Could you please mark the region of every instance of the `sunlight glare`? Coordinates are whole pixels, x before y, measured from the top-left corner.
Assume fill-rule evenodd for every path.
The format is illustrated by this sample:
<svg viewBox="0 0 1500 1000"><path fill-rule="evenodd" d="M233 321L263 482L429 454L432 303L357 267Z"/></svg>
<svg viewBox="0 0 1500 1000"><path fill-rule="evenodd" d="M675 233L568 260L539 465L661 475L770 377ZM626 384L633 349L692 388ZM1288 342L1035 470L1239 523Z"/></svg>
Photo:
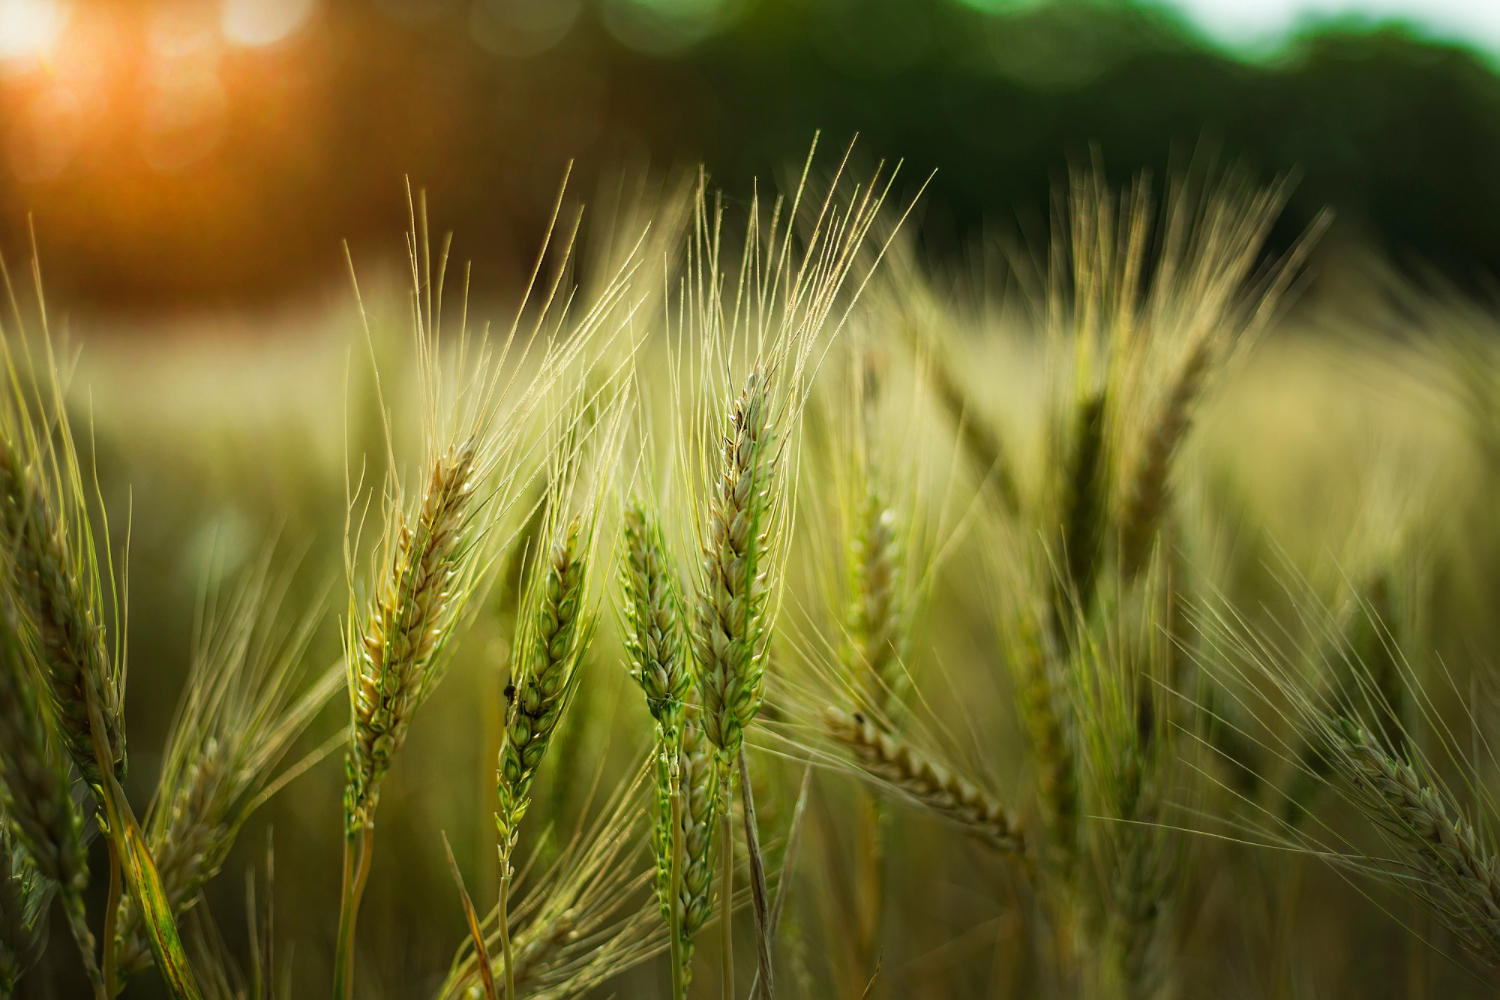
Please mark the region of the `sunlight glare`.
<svg viewBox="0 0 1500 1000"><path fill-rule="evenodd" d="M66 11L58 0L0 0L0 60L39 56L46 52L60 33L66 19Z"/></svg>
<svg viewBox="0 0 1500 1000"><path fill-rule="evenodd" d="M265 46L281 41L305 22L313 10L316 0L224 0L221 28L225 39L234 44L249 47Z"/></svg>

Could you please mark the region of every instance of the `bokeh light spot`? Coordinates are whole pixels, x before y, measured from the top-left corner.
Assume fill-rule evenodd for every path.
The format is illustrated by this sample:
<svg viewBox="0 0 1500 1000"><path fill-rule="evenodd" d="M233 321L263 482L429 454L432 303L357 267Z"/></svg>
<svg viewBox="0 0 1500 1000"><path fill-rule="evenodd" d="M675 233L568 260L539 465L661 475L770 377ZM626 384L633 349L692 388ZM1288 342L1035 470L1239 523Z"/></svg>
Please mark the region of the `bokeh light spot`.
<svg viewBox="0 0 1500 1000"><path fill-rule="evenodd" d="M249 47L267 46L281 41L306 22L313 11L316 0L225 0L223 8L222 31L225 39L232 44Z"/></svg>
<svg viewBox="0 0 1500 1000"><path fill-rule="evenodd" d="M60 33L66 20L67 10L56 0L0 0L0 59L15 59L42 55L50 48Z"/></svg>
<svg viewBox="0 0 1500 1000"><path fill-rule="evenodd" d="M735 0L606 0L602 5L603 20L607 28L619 41L633 49L653 55L670 55L681 51L728 26L740 12L740 3Z"/></svg>

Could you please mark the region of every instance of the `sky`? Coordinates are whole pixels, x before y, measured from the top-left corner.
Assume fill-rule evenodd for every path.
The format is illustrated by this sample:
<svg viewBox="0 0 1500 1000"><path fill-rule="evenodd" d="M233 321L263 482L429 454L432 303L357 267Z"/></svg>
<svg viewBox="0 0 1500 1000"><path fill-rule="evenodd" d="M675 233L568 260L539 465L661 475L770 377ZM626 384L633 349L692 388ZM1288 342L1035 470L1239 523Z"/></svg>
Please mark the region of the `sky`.
<svg viewBox="0 0 1500 1000"><path fill-rule="evenodd" d="M1436 40L1465 43L1500 57L1500 0L1167 0L1167 5L1179 8L1210 37L1231 48L1272 48L1292 30L1305 23L1339 19L1370 23L1396 20L1413 26L1422 34Z"/></svg>

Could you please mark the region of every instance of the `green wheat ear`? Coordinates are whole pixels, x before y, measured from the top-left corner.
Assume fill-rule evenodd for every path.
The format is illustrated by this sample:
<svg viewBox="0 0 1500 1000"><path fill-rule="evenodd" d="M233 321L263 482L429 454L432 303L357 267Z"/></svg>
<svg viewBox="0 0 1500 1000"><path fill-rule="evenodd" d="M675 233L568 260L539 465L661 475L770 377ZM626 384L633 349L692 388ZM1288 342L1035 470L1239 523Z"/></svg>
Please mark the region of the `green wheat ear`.
<svg viewBox="0 0 1500 1000"><path fill-rule="evenodd" d="M698 686L703 700L705 733L729 760L738 752L745 728L758 712L763 695L770 550L769 541L776 484L775 434L771 424L767 373L759 368L748 376L745 387L730 409L715 482L705 504L707 528L701 550L702 576L696 599L692 640Z"/></svg>
<svg viewBox="0 0 1500 1000"><path fill-rule="evenodd" d="M554 539L531 597L526 622L516 644L523 663L514 684L500 756L497 785L501 805L496 815L502 863L508 873L520 823L530 806L530 787L576 686L578 664L593 630L593 617L585 605L588 561L587 542L582 515L573 517Z"/></svg>

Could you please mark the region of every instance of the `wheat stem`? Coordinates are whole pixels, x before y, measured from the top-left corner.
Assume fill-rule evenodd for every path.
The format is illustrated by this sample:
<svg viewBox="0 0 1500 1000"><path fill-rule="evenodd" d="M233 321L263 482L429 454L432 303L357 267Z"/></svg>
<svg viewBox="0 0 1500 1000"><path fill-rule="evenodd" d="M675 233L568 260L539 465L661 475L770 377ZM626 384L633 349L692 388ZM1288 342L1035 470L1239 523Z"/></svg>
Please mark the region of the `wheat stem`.
<svg viewBox="0 0 1500 1000"><path fill-rule="evenodd" d="M515 983L516 979L511 937L509 929L509 896L513 877L508 858L502 860L502 872L500 882L498 909L498 928L500 936L504 969L504 987L506 1000L515 1000L516 992Z"/></svg>
<svg viewBox="0 0 1500 1000"><path fill-rule="evenodd" d="M720 835L721 882L720 929L721 935L722 987L722 1000L735 1000L732 929L733 871L732 772L721 750L719 758L719 780L723 788L723 796Z"/></svg>
<svg viewBox="0 0 1500 1000"><path fill-rule="evenodd" d="M759 835L747 757L742 744L738 757L743 819L749 864L752 905L756 923L758 976L761 990L768 1000L774 995L774 983L771 948L773 934L770 921L770 904L763 856L760 847Z"/></svg>

